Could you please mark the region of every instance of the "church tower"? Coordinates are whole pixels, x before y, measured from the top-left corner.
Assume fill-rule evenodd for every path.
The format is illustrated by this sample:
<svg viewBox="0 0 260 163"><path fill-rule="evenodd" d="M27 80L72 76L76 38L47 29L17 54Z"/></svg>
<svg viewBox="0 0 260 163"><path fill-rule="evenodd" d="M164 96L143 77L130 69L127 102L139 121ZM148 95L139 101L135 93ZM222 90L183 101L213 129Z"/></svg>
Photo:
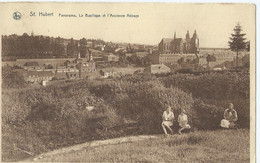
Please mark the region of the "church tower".
<svg viewBox="0 0 260 163"><path fill-rule="evenodd" d="M185 42L185 51L186 53L190 53L190 38L189 31L187 31Z"/></svg>
<svg viewBox="0 0 260 163"><path fill-rule="evenodd" d="M186 40L190 40L189 30L188 32L187 30L186 39Z"/></svg>
<svg viewBox="0 0 260 163"><path fill-rule="evenodd" d="M190 41L190 47L191 45L190 50L192 53L198 53L199 51L199 39L197 35L196 31L195 29L193 36Z"/></svg>

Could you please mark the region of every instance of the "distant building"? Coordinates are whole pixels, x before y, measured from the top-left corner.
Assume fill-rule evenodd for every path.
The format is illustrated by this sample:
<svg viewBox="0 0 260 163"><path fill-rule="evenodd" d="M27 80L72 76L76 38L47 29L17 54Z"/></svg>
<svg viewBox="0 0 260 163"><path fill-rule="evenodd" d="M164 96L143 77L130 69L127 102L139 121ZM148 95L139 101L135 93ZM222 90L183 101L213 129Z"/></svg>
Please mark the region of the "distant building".
<svg viewBox="0 0 260 163"><path fill-rule="evenodd" d="M148 52L136 52L136 56L140 58L143 58L147 56L148 54Z"/></svg>
<svg viewBox="0 0 260 163"><path fill-rule="evenodd" d="M196 59L196 55L194 54L171 54L167 53L165 54L155 54L149 55L150 61L151 59L152 64L166 64L164 65L178 64L178 60L181 58L183 58L185 61L189 59L191 60ZM198 55L199 57L203 57L199 54Z"/></svg>
<svg viewBox="0 0 260 163"><path fill-rule="evenodd" d="M86 77L88 73L97 71L96 70L95 60L94 62L92 55L92 54L93 53L89 52L89 57L85 58L81 58L79 53L78 56L73 62L67 63L67 67L63 70L66 71L67 78L84 78Z"/></svg>
<svg viewBox="0 0 260 163"><path fill-rule="evenodd" d="M93 41L87 40L87 42L86 47L89 48L93 48L94 46Z"/></svg>
<svg viewBox="0 0 260 163"><path fill-rule="evenodd" d="M126 58L127 57L130 57L134 55L134 53L125 53Z"/></svg>
<svg viewBox="0 0 260 163"><path fill-rule="evenodd" d="M24 72L23 73L24 77L27 82L36 83L42 83L42 81L48 81L52 80L52 79L55 75L55 74L49 71L45 72L47 71L26 71Z"/></svg>
<svg viewBox="0 0 260 163"><path fill-rule="evenodd" d="M102 45L95 45L94 49L102 51L106 50L105 49L104 47L106 46Z"/></svg>
<svg viewBox="0 0 260 163"><path fill-rule="evenodd" d="M160 54L161 53L179 53L183 54L182 53L188 54L189 53L198 53L199 51L199 39L197 35L196 30L195 31L192 37L193 38L190 38L189 33L189 31L187 31L186 38L184 39L180 38L176 38L176 33L174 34L174 38L163 38L159 44L158 46Z"/></svg>
<svg viewBox="0 0 260 163"><path fill-rule="evenodd" d="M24 69L29 70L34 70L42 68L40 67L38 62L26 62L23 66Z"/></svg>
<svg viewBox="0 0 260 163"><path fill-rule="evenodd" d="M236 57L236 52L234 52L227 48L201 48L200 51L200 55L201 55L206 59L200 59L200 65L204 67L207 67L212 68L225 62L230 61L234 61ZM214 61L207 62L206 58L210 55L212 55L217 59ZM244 52L239 52L239 58L241 58L247 54L249 53L246 51L242 51Z"/></svg>
<svg viewBox="0 0 260 163"><path fill-rule="evenodd" d="M93 61L94 60L96 64L100 64L104 63L104 58L102 57L93 57Z"/></svg>
<svg viewBox="0 0 260 163"><path fill-rule="evenodd" d="M148 66L150 67L145 68L143 72L145 73L152 74L159 74L171 72L170 68L166 66L163 64L157 64L153 65Z"/></svg>
<svg viewBox="0 0 260 163"><path fill-rule="evenodd" d="M119 57L113 54L109 54L109 55L103 57L105 62L118 62L119 61Z"/></svg>

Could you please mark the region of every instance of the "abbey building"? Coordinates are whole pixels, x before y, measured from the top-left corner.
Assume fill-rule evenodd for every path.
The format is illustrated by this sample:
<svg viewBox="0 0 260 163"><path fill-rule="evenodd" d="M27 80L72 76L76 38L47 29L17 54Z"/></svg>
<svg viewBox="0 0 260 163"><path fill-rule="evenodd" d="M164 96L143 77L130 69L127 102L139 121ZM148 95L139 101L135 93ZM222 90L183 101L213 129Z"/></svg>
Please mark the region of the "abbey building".
<svg viewBox="0 0 260 163"><path fill-rule="evenodd" d="M192 37L190 39L189 31L187 31L186 38L184 39L180 38L176 38L176 31L174 34L174 38L163 38L159 44L158 46L159 50L160 53L164 53L165 54L170 53L183 54L198 53L199 51L199 39L197 35L196 30L195 31Z"/></svg>

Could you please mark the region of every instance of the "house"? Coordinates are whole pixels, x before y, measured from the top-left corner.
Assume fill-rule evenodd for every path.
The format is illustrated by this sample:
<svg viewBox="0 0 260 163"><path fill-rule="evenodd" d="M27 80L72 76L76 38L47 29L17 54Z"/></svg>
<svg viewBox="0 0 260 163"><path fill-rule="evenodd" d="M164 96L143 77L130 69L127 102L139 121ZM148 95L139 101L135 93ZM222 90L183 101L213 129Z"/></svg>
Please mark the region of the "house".
<svg viewBox="0 0 260 163"><path fill-rule="evenodd" d="M104 47L106 46L103 45L95 45L94 49L102 51L104 51Z"/></svg>
<svg viewBox="0 0 260 163"><path fill-rule="evenodd" d="M110 53L116 52L115 51L116 47L117 49L116 44L115 46L112 42L108 42L104 47L104 51Z"/></svg>
<svg viewBox="0 0 260 163"><path fill-rule="evenodd" d="M125 53L126 58L127 57L130 57L135 54L133 53Z"/></svg>
<svg viewBox="0 0 260 163"><path fill-rule="evenodd" d="M151 59L152 64L163 64L167 65L172 64L177 64L179 59L182 57L181 55L177 54L151 54L153 55L149 55L150 61Z"/></svg>
<svg viewBox="0 0 260 163"><path fill-rule="evenodd" d="M86 47L89 48L93 48L93 44L94 46L93 41L87 40Z"/></svg>
<svg viewBox="0 0 260 163"><path fill-rule="evenodd" d="M115 49L115 53L119 53L124 51L125 49L121 47Z"/></svg>
<svg viewBox="0 0 260 163"><path fill-rule="evenodd" d="M111 76L117 76L118 74L116 70L112 68L106 68L101 70L100 69L100 74L103 76L100 78L107 78Z"/></svg>
<svg viewBox="0 0 260 163"><path fill-rule="evenodd" d="M27 70L36 70L41 68L39 65L39 63L34 61L35 62L26 62L23 66L24 69Z"/></svg>
<svg viewBox="0 0 260 163"><path fill-rule="evenodd" d="M148 52L136 52L136 56L140 58L143 58L147 56L148 54Z"/></svg>
<svg viewBox="0 0 260 163"><path fill-rule="evenodd" d="M92 54L90 51L88 54L88 57L85 57L81 58L79 53L78 56L78 57L72 61L65 61L64 64L66 66L57 66L55 70L55 77L59 78L60 79L71 79L86 78L91 72L95 72L96 70L96 65L94 60L93 59Z"/></svg>
<svg viewBox="0 0 260 163"><path fill-rule="evenodd" d="M153 64L155 65L150 65L150 66L144 69L144 73L151 74L159 74L171 72L170 68L166 66L163 64Z"/></svg>
<svg viewBox="0 0 260 163"><path fill-rule="evenodd" d="M42 81L48 81L52 80L52 78L56 75L50 71L26 71L22 74L24 74L24 77L26 81L33 83L42 83Z"/></svg>
<svg viewBox="0 0 260 163"><path fill-rule="evenodd" d="M110 53L109 55L103 57L105 62L118 62L119 61L119 57L115 55Z"/></svg>
<svg viewBox="0 0 260 163"><path fill-rule="evenodd" d="M102 57L93 57L93 61L94 60L96 64L100 64L104 63L104 58Z"/></svg>

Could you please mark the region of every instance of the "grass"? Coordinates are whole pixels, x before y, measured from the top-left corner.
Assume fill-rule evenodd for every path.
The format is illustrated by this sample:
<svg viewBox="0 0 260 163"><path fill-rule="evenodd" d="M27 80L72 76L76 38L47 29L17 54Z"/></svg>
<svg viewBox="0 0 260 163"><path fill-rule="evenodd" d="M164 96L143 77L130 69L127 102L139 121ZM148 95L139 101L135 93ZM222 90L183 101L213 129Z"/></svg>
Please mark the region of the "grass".
<svg viewBox="0 0 260 163"><path fill-rule="evenodd" d="M182 135L172 135L168 137L159 134L158 138L140 141L131 143L132 142L113 145L100 146L86 149L80 151L76 151L54 155L49 157L45 157L39 161L72 162L113 162L182 162L250 162L249 143L249 129L241 129L239 130L227 130L205 131L199 131Z"/></svg>

